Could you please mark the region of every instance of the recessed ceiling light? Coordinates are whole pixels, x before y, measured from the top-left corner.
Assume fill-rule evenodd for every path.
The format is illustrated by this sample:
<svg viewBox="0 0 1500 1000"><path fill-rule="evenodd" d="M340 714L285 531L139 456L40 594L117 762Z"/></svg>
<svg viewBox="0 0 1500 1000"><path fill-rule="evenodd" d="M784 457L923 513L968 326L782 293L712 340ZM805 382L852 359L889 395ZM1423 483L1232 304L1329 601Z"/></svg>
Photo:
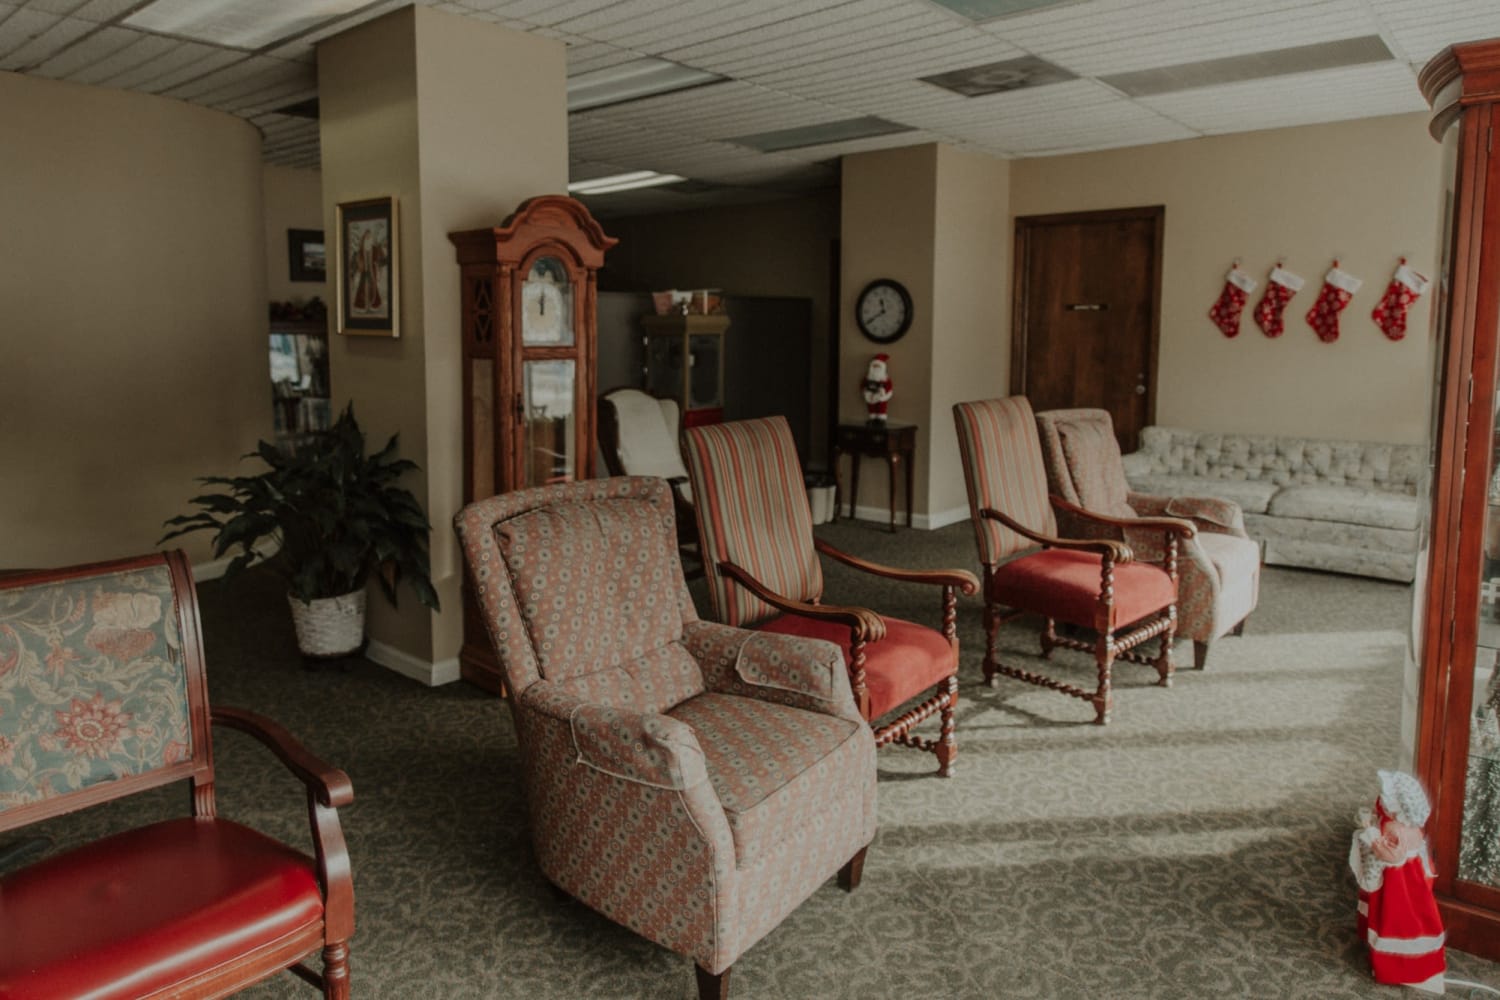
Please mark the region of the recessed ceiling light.
<svg viewBox="0 0 1500 1000"><path fill-rule="evenodd" d="M120 23L138 28L236 48L258 49L280 39L301 33L365 5L369 0L157 0L129 15Z"/></svg>
<svg viewBox="0 0 1500 1000"><path fill-rule="evenodd" d="M893 122L874 116L865 116L788 129L730 138L725 141L749 147L764 152L770 152L843 142L859 139L914 131L913 127Z"/></svg>
<svg viewBox="0 0 1500 1000"><path fill-rule="evenodd" d="M650 58L642 58L614 66L569 77L567 83L568 111L573 112L606 106L724 81L722 76L665 60Z"/></svg>
<svg viewBox="0 0 1500 1000"><path fill-rule="evenodd" d="M1034 87L1076 79L1075 74L1033 55L950 71L920 78L924 82L944 88L966 97L976 97Z"/></svg>
<svg viewBox="0 0 1500 1000"><path fill-rule="evenodd" d="M568 193L587 196L617 192L676 183L687 179L680 175L659 173L652 171L637 171L570 183L568 183Z"/></svg>
<svg viewBox="0 0 1500 1000"><path fill-rule="evenodd" d="M1131 97L1142 97L1222 84L1391 60L1395 57L1377 34L1333 41L1104 76L1098 79Z"/></svg>

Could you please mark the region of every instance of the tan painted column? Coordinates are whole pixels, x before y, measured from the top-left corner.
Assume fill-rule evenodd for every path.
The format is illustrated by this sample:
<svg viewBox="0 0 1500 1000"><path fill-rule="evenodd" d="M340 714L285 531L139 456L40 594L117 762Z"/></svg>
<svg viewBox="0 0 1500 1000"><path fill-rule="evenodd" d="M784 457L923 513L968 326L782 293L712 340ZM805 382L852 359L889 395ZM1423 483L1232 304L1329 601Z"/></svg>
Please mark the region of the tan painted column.
<svg viewBox="0 0 1500 1000"><path fill-rule="evenodd" d="M369 597L371 658L433 684L456 678L461 634L461 560L450 525L462 497L462 453L459 278L448 231L499 224L519 202L533 195L565 192L567 180L566 64L563 44L423 7L408 7L322 42L318 49L324 221L332 254L336 203L386 195L397 197L399 215L400 339L330 336L330 365L335 407L351 400L373 447L399 431L402 454L423 467L411 482L432 523L432 568L443 611L430 613L406 592L395 610L376 592Z"/></svg>
<svg viewBox="0 0 1500 1000"><path fill-rule="evenodd" d="M841 246L840 413L843 420L862 420L866 409L858 386L874 354L889 353L894 390L889 419L919 424L913 506L917 527L939 527L969 516L950 409L954 401L1004 395L1008 378L1010 307L1009 162L936 144L848 155L842 163ZM909 332L892 345L878 345L861 335L855 321L858 292L876 278L891 278L904 283L913 298L914 316ZM887 476L877 461L868 458L861 479L859 507L883 522L888 506ZM849 489L848 457L840 462L845 490Z"/></svg>

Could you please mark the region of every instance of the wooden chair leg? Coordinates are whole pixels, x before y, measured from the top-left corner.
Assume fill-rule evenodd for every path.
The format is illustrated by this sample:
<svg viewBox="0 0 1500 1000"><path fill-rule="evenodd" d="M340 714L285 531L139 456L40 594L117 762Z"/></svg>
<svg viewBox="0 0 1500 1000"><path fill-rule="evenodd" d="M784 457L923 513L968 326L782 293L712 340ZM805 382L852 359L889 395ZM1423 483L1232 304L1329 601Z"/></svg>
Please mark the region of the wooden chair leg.
<svg viewBox="0 0 1500 1000"><path fill-rule="evenodd" d="M729 994L729 978L731 969L727 968L718 974L709 973L700 965L695 965L696 976L698 986L699 1000L728 1000Z"/></svg>
<svg viewBox="0 0 1500 1000"><path fill-rule="evenodd" d="M1040 639L1040 654L1043 660L1050 659L1050 655L1057 644L1056 621L1051 618L1047 618Z"/></svg>
<svg viewBox="0 0 1500 1000"><path fill-rule="evenodd" d="M1194 641L1193 645L1194 649L1194 668L1201 671L1205 669L1207 662L1209 650L1209 643L1198 641Z"/></svg>
<svg viewBox="0 0 1500 1000"><path fill-rule="evenodd" d="M998 607L987 603L985 608L984 619L986 634L986 651L983 663L984 680L987 686L994 687L996 675L998 671L997 650L996 650L1000 625L1000 613Z"/></svg>
<svg viewBox="0 0 1500 1000"><path fill-rule="evenodd" d="M1112 666L1115 656L1112 646L1112 635L1107 632L1101 632L1096 643L1096 655L1098 678L1098 685L1095 696L1091 700L1096 710L1095 724L1104 725L1108 724L1112 706L1112 683L1111 678Z"/></svg>
<svg viewBox="0 0 1500 1000"><path fill-rule="evenodd" d="M840 870L838 874L838 883L842 889L851 892L858 887L862 879L862 870L868 848L867 844L860 849L855 854Z"/></svg>
<svg viewBox="0 0 1500 1000"><path fill-rule="evenodd" d="M955 728L955 712L958 699L958 683L956 675L948 678L945 683L947 702L940 712L941 727L939 739L933 751L938 761L938 776L946 778L953 776L953 766L957 751Z"/></svg>
<svg viewBox="0 0 1500 1000"><path fill-rule="evenodd" d="M348 1000L350 993L348 962L349 952L347 942L334 942L323 948L323 991L325 1000Z"/></svg>
<svg viewBox="0 0 1500 1000"><path fill-rule="evenodd" d="M1175 636L1176 614L1174 608L1168 629L1161 635L1158 655L1153 664L1158 673L1158 686L1171 688L1174 666L1171 656Z"/></svg>

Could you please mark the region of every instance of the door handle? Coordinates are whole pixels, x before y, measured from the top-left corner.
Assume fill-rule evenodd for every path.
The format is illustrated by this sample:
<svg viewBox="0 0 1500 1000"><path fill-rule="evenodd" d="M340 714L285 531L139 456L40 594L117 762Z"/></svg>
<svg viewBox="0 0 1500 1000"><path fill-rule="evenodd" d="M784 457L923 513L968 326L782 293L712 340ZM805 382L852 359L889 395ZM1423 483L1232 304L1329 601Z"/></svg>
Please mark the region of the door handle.
<svg viewBox="0 0 1500 1000"><path fill-rule="evenodd" d="M1094 312L1107 311L1108 307L1108 303L1072 303L1064 307L1069 311L1081 311Z"/></svg>

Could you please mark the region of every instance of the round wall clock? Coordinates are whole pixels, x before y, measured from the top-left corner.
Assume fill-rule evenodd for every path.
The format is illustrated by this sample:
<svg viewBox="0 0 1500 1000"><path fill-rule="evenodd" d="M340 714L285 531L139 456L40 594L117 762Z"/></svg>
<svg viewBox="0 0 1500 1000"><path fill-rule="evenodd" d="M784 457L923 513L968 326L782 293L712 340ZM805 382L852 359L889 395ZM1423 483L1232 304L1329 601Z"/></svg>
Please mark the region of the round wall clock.
<svg viewBox="0 0 1500 1000"><path fill-rule="evenodd" d="M856 305L855 318L860 331L870 340L884 344L892 343L904 335L910 327L913 315L913 306L910 294L902 284L892 279L877 279L865 287L859 294Z"/></svg>

